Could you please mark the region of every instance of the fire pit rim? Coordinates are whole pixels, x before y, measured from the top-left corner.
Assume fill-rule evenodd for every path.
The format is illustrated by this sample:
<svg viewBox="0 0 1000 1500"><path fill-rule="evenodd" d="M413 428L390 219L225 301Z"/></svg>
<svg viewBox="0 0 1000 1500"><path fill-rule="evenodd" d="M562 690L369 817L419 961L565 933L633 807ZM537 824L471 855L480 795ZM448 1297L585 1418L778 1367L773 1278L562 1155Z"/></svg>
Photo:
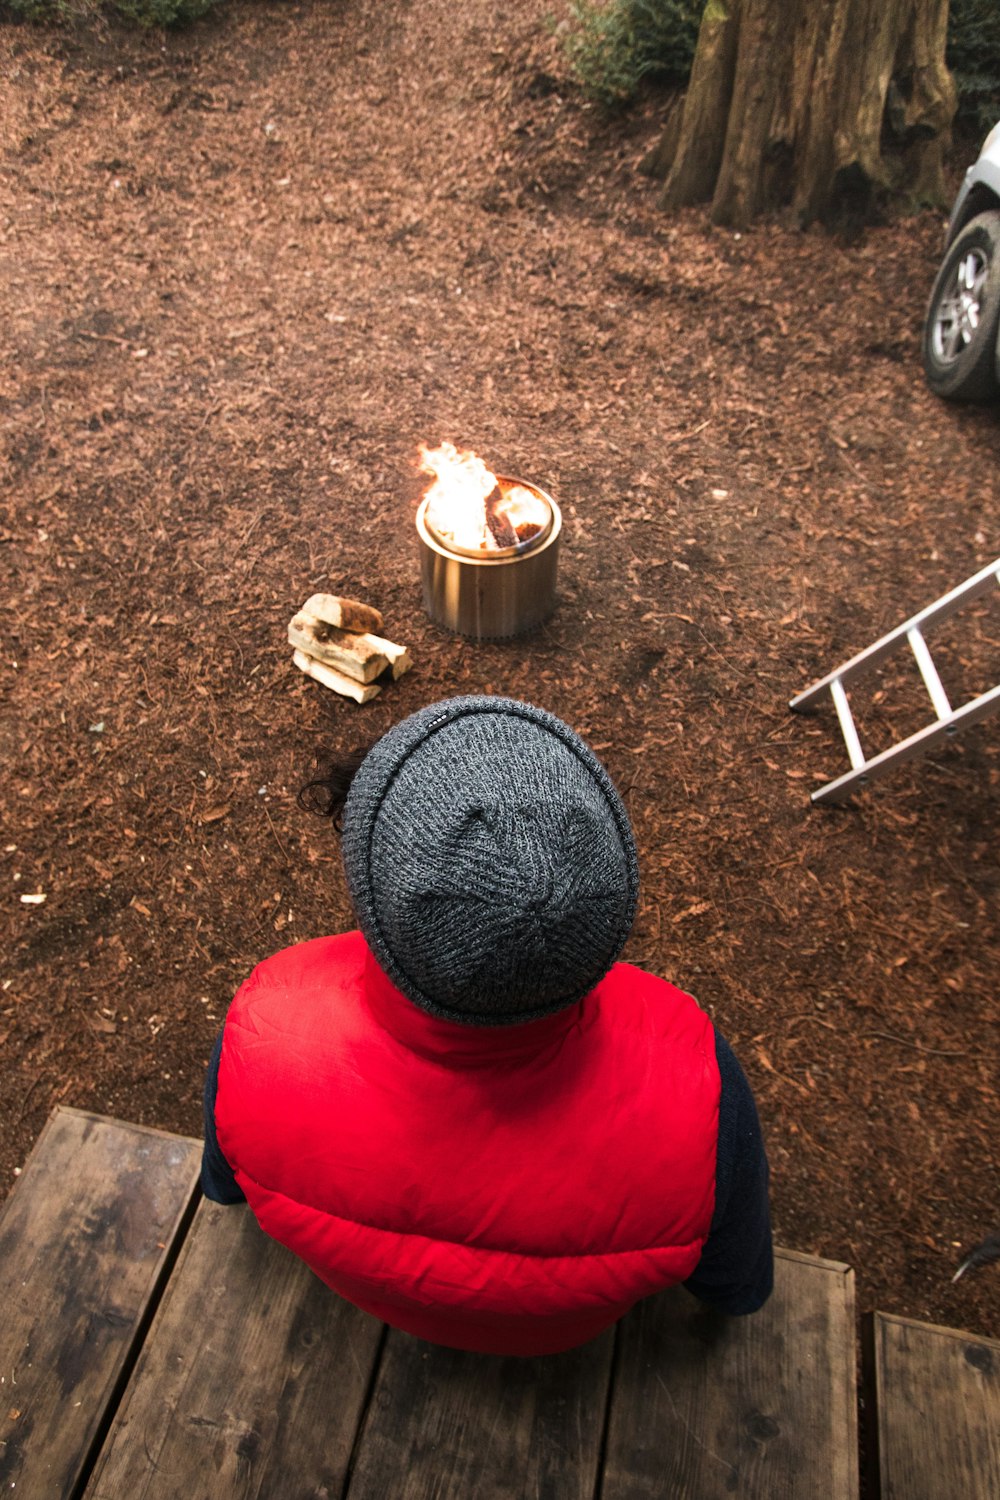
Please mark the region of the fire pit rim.
<svg viewBox="0 0 1000 1500"><path fill-rule="evenodd" d="M536 534L522 542L488 551L480 548L467 548L447 540L427 521L428 497L422 498L416 513L417 530L431 545L445 554L476 564L494 564L515 561L526 556L545 545L561 528L561 515L554 499L537 484L517 477L497 474L495 478L499 484L508 487L517 486L529 490L544 502L548 512L546 522Z"/></svg>

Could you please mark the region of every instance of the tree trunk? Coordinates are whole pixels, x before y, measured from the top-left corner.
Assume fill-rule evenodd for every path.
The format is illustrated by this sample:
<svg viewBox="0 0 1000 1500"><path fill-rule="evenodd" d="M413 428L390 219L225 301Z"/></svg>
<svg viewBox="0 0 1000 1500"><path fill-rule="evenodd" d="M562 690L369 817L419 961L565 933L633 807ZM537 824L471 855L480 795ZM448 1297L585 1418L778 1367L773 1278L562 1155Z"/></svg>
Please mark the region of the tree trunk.
<svg viewBox="0 0 1000 1500"><path fill-rule="evenodd" d="M764 210L789 207L800 222L869 214L881 198L900 192L915 201L945 202L941 161L955 107L955 89L944 60L949 0L707 0L695 60L669 168L663 150L656 154L666 178L661 202L667 208L710 200L713 221L739 227Z"/></svg>

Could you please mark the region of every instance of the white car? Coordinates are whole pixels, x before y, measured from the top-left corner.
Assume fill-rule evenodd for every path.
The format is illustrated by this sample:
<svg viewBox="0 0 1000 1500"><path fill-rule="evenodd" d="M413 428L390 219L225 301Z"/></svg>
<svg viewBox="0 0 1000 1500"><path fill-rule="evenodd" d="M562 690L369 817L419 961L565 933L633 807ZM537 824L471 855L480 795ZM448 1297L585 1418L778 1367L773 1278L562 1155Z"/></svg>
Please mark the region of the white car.
<svg viewBox="0 0 1000 1500"><path fill-rule="evenodd" d="M933 286L924 325L923 362L928 384L937 395L953 400L986 401L1000 393L1000 350L997 343L1000 324L1000 122L988 134L978 159L967 171L951 214L945 241L946 254Z"/></svg>

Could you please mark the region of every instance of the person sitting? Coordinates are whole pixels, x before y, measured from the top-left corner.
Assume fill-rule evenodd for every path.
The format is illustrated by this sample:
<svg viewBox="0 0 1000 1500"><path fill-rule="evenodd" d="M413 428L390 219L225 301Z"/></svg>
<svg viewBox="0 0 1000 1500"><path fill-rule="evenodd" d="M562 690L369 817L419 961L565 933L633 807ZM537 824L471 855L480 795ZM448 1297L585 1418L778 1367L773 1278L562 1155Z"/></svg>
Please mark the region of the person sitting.
<svg viewBox="0 0 1000 1500"><path fill-rule="evenodd" d="M554 1353L594 1338L640 1299L677 1283L729 1315L751 1314L768 1299L773 1277L767 1162L752 1092L732 1051L694 1000L662 978L619 960L638 907L638 860L628 814L605 768L572 728L539 707L500 697L464 697L432 704L392 727L360 761L343 801L336 775L310 784L332 816L342 811L342 857L359 930L296 944L261 962L233 999L211 1060L205 1092L204 1192L218 1203L248 1202L262 1229L301 1257L335 1292L383 1321L427 1340L466 1350L517 1355Z"/></svg>

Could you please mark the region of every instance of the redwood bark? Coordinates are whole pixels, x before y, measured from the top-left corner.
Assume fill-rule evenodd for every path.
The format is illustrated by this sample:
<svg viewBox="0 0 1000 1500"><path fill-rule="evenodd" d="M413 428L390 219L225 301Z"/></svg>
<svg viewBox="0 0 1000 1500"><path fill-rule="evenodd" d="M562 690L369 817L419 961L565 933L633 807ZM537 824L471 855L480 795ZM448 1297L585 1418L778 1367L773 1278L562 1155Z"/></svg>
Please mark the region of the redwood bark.
<svg viewBox="0 0 1000 1500"><path fill-rule="evenodd" d="M955 89L944 61L948 0L708 0L689 86L669 167L658 154L666 178L661 201L666 208L710 200L713 221L739 227L762 211L789 207L799 221L865 211L880 197L897 193L918 201L945 202L941 160L955 108Z"/></svg>
<svg viewBox="0 0 1000 1500"><path fill-rule="evenodd" d="M681 122L677 152L664 190L663 205L699 202L711 196L724 155L730 99L733 88L739 26L737 16L741 0L707 0Z"/></svg>

